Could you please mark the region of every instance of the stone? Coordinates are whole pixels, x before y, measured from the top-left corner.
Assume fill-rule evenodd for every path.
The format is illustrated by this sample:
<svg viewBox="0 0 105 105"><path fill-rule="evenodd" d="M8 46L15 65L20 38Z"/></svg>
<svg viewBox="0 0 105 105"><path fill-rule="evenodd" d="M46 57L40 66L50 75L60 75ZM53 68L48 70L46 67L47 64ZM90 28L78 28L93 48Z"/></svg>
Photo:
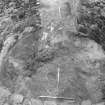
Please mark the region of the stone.
<svg viewBox="0 0 105 105"><path fill-rule="evenodd" d="M2 87L0 87L0 98L5 97L9 97L7 96L11 95L10 91Z"/></svg>
<svg viewBox="0 0 105 105"><path fill-rule="evenodd" d="M42 105L41 101L36 99L31 98L33 99L31 99L31 104L34 105Z"/></svg>
<svg viewBox="0 0 105 105"><path fill-rule="evenodd" d="M53 101L45 101L44 105L55 105L57 104Z"/></svg>
<svg viewBox="0 0 105 105"><path fill-rule="evenodd" d="M22 103L22 102L24 98L22 95L18 94L15 94L11 96L11 101L12 99L13 103L19 104Z"/></svg>
<svg viewBox="0 0 105 105"><path fill-rule="evenodd" d="M4 105L10 105L8 103L4 103Z"/></svg>
<svg viewBox="0 0 105 105"><path fill-rule="evenodd" d="M11 94L9 90L5 89L4 87L0 87L0 105L2 105L7 99Z"/></svg>
<svg viewBox="0 0 105 105"><path fill-rule="evenodd" d="M80 104L83 105L91 105L91 101L89 100L85 100L87 101L84 101Z"/></svg>
<svg viewBox="0 0 105 105"><path fill-rule="evenodd" d="M102 103L92 104L95 105L105 105L105 102L100 102Z"/></svg>
<svg viewBox="0 0 105 105"><path fill-rule="evenodd" d="M33 29L33 27L26 27L24 30L24 32L31 32Z"/></svg>
<svg viewBox="0 0 105 105"><path fill-rule="evenodd" d="M32 105L30 100L29 99L25 99L23 103L23 105Z"/></svg>

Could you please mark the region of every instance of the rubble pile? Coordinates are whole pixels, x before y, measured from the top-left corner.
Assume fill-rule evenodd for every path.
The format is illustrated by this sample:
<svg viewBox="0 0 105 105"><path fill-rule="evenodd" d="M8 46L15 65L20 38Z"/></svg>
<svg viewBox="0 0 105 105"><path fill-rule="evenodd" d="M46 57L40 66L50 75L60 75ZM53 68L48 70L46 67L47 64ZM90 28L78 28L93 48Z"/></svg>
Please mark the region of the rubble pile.
<svg viewBox="0 0 105 105"><path fill-rule="evenodd" d="M64 105L104 105L105 97L105 52L104 45L105 41L104 28L104 6L105 4L103 0L93 0L95 1L87 0L40 0L1 0L0 3L0 105L59 105L57 104Z"/></svg>

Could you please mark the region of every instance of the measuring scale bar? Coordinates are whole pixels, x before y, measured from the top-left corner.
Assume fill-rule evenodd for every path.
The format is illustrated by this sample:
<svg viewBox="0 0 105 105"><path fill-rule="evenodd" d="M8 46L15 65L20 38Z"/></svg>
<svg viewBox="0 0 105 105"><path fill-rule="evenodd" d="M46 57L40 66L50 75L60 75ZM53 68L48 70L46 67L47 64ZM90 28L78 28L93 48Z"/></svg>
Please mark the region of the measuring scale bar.
<svg viewBox="0 0 105 105"><path fill-rule="evenodd" d="M60 97L48 96L39 96L39 98L44 98L53 99L57 99L61 100L59 99L64 100L68 100L74 102L75 102L75 99L66 97Z"/></svg>

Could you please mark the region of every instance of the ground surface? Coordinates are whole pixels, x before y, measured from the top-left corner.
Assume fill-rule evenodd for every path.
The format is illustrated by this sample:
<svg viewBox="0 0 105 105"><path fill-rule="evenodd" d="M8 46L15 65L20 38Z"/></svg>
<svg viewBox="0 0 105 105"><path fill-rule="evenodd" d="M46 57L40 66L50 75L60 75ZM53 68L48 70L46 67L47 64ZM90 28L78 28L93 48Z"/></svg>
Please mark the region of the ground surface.
<svg viewBox="0 0 105 105"><path fill-rule="evenodd" d="M101 3L96 1L72 0L65 1L57 0L59 1L40 0L40 2L36 2L36 0L6 0L0 2L1 7L0 27L0 105L104 105L105 93L105 58L104 43L100 37L104 38L104 24L98 24L98 21L104 22L104 16L100 19L101 15L96 17L100 20L95 19L97 12L94 16L94 20L97 23L91 23L91 16L89 11L92 11L92 13L98 8L104 5L104 2ZM99 33L92 33L94 29L100 29ZM93 7L89 7L91 3ZM101 35L98 40L98 35ZM89 24L92 27L88 27ZM94 6L95 10L92 9ZM88 16L90 20L87 19ZM96 7L95 9L94 4ZM92 36L97 35L94 37Z"/></svg>

